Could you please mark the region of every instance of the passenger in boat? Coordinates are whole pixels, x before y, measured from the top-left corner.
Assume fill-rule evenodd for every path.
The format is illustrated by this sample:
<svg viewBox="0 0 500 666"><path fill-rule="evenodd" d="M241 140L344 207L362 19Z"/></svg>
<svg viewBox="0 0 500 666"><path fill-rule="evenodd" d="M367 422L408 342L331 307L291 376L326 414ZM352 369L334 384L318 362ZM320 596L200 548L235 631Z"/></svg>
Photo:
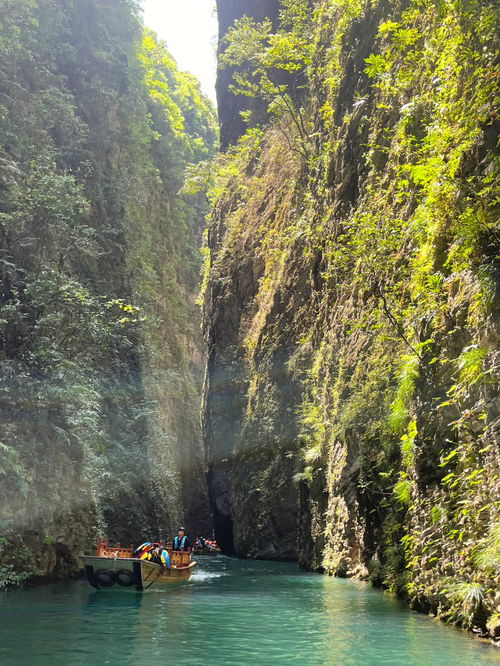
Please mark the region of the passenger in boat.
<svg viewBox="0 0 500 666"><path fill-rule="evenodd" d="M215 540L206 540L205 543L206 547L211 550L218 550L218 546Z"/></svg>
<svg viewBox="0 0 500 666"><path fill-rule="evenodd" d="M137 547L133 553L131 557L142 559L149 559L150 552L154 549L155 545L153 542L145 542Z"/></svg>
<svg viewBox="0 0 500 666"><path fill-rule="evenodd" d="M190 543L189 538L186 534L184 527L180 527L178 533L178 535L174 538L173 543L173 551L189 551L190 547Z"/></svg>
<svg viewBox="0 0 500 666"><path fill-rule="evenodd" d="M135 558L153 562L161 565L167 568L170 568L170 558L167 550L164 545L156 542L145 542L135 549L132 556Z"/></svg>
<svg viewBox="0 0 500 666"><path fill-rule="evenodd" d="M152 561L166 568L170 568L170 558L167 550L164 545L160 544L152 551Z"/></svg>

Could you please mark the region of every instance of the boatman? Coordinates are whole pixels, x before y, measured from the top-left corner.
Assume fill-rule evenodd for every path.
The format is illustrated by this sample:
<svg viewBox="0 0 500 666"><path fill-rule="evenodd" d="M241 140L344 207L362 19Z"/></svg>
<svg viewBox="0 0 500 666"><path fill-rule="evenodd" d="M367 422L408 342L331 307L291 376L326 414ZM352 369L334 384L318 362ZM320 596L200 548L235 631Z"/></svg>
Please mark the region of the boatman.
<svg viewBox="0 0 500 666"><path fill-rule="evenodd" d="M189 537L186 535L184 527L180 527L178 531L178 536L175 537L173 541L173 551L189 551L190 545Z"/></svg>

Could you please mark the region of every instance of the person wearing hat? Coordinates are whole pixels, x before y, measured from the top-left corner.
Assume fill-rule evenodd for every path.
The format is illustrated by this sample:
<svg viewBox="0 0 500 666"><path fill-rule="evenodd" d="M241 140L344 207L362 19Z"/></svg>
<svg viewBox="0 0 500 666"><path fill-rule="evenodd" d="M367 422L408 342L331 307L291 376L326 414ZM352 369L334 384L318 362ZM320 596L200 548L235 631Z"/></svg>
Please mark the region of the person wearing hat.
<svg viewBox="0 0 500 666"><path fill-rule="evenodd" d="M190 545L189 537L186 534L184 527L180 527L178 531L178 535L174 538L173 543L173 551L189 551Z"/></svg>

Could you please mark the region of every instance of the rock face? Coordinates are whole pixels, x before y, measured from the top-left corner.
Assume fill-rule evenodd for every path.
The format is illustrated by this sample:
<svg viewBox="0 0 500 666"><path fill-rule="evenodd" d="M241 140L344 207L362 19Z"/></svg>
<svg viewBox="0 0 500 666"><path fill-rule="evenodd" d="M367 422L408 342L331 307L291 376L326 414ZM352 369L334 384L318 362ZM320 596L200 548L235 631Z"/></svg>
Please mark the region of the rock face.
<svg viewBox="0 0 500 666"><path fill-rule="evenodd" d="M203 345L196 296L200 263L201 230L207 207L200 196L180 195L186 164L212 158L216 137L215 114L192 77L178 71L172 57L137 17L135 4L126 0L51 0L32 2L3 3L0 30L0 436L0 587L38 576L67 575L81 568L77 557L94 542L98 534L126 544L174 534L182 520L191 531L211 531L200 429L199 408L203 376Z"/></svg>
<svg viewBox="0 0 500 666"><path fill-rule="evenodd" d="M249 108L249 102L247 98L230 94L228 89L232 81L232 71L229 67L218 71L216 89L219 113L221 149L224 150L245 132L246 126L238 112ZM219 26L219 55L224 49L224 36L235 21L244 15L249 16L259 21L266 18L276 21L278 12L279 0L217 0L217 10ZM250 103L250 107L259 119L262 115L262 105L256 100Z"/></svg>
<svg viewBox="0 0 500 666"><path fill-rule="evenodd" d="M225 548L247 557L298 558L303 567L343 576L365 577L406 597L414 607L437 612L466 626L485 628L495 603L498 537L498 452L499 404L495 393L498 358L498 236L492 190L495 147L492 5L474 2L466 8L406 7L397 9L382 2L346 6L327 0L316 4L306 29L313 51L308 55L307 94L302 107L269 121L263 132L249 132L225 158L209 237L210 271L206 293L205 320L208 360L205 389L204 435L209 463L208 480L217 536ZM228 80L219 78L219 104L227 144L241 131L236 123L229 132L234 101L225 93ZM306 119L302 136L297 133L293 115ZM221 26L224 33L232 14L227 13ZM466 591L478 590L473 603Z"/></svg>

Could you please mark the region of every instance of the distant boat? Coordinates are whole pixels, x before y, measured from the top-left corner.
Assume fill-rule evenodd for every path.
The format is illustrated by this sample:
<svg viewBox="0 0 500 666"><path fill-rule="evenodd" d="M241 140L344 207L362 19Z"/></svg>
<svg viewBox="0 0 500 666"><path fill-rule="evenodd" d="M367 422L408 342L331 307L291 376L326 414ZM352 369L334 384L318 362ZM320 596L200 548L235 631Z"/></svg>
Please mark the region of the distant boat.
<svg viewBox="0 0 500 666"><path fill-rule="evenodd" d="M190 552L174 551L168 546L171 565L167 568L153 562L132 557L134 547L124 548L119 545L112 546L99 538L95 554L82 556L88 583L96 589L125 588L142 592L153 586L158 587L182 583L188 581L197 563L191 560Z"/></svg>
<svg viewBox="0 0 500 666"><path fill-rule="evenodd" d="M193 553L197 555L216 555L221 553L221 549L219 547L199 546L195 545L193 548Z"/></svg>

